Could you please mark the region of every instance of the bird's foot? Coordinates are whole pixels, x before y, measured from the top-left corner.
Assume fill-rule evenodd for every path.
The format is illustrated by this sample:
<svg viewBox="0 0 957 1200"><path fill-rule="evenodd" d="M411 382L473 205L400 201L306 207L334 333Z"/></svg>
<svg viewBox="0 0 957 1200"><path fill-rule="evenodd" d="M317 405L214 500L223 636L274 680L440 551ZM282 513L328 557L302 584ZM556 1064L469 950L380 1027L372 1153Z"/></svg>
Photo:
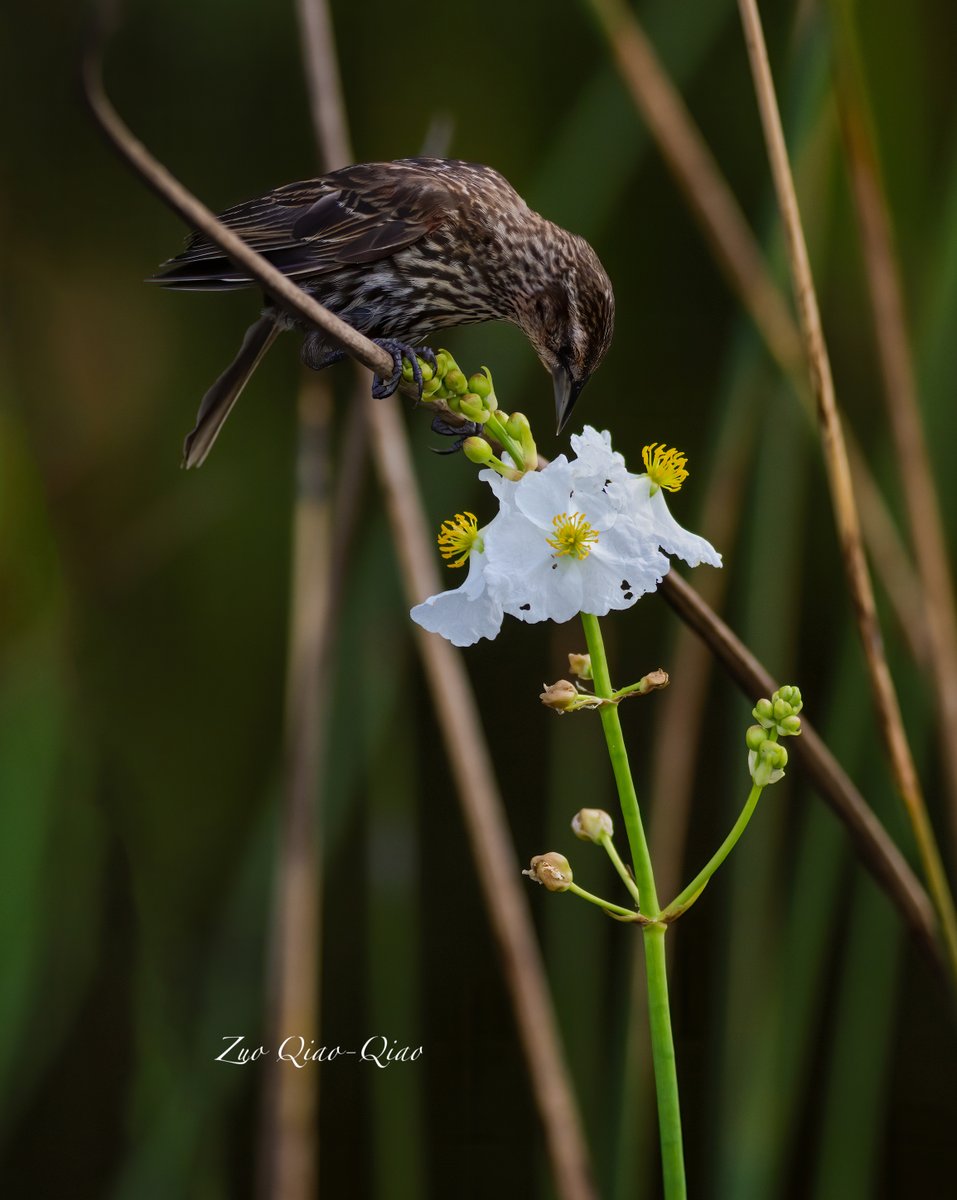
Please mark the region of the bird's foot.
<svg viewBox="0 0 957 1200"><path fill-rule="evenodd" d="M373 381L372 396L378 400L392 395L396 391L403 376L403 359L410 365L413 382L421 399L424 382L418 358L428 363L434 371L436 367L436 359L433 351L427 347L416 348L393 339L373 339L375 343L387 351L393 358L393 372L386 380L376 375Z"/></svg>
<svg viewBox="0 0 957 1200"><path fill-rule="evenodd" d="M444 437L454 439L451 446L443 449L432 448L434 453L442 455L452 454L461 450L464 443L469 437L481 435L483 431L482 425L462 419L450 420L442 414L438 414L434 418L431 425L432 431Z"/></svg>
<svg viewBox="0 0 957 1200"><path fill-rule="evenodd" d="M300 353L301 362L311 370L319 371L342 360L347 356L344 351L331 347L322 334L318 333L308 333L304 339Z"/></svg>

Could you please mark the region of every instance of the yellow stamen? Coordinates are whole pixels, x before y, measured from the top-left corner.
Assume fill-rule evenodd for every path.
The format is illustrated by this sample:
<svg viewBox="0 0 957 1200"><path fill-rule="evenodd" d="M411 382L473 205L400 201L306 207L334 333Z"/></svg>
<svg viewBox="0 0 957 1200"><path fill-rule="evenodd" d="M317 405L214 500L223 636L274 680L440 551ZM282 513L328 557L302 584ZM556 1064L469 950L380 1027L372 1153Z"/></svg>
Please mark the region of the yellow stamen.
<svg viewBox="0 0 957 1200"><path fill-rule="evenodd" d="M653 443L643 448L642 457L648 475L655 489L662 488L672 491L677 491L688 477L687 458L683 453L673 448L669 449L663 444Z"/></svg>
<svg viewBox="0 0 957 1200"><path fill-rule="evenodd" d="M589 556L592 548L591 543L597 543L599 535L591 526L583 513L576 513L570 518L566 512L554 516L555 537L546 539L548 544L556 550L555 557L570 556L581 560Z"/></svg>
<svg viewBox="0 0 957 1200"><path fill-rule="evenodd" d="M468 559L473 548L478 544L479 551L484 548L479 534L476 517L470 512L456 514L453 519L443 522L437 539L440 552L445 559L452 560L446 564L454 568L463 566Z"/></svg>

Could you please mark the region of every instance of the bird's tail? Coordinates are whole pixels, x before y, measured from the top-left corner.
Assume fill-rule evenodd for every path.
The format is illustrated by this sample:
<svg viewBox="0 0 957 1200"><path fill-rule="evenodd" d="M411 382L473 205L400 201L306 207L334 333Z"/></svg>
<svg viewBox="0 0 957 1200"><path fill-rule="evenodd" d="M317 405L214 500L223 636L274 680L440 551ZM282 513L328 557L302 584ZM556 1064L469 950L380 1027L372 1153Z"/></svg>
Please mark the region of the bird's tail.
<svg viewBox="0 0 957 1200"><path fill-rule="evenodd" d="M229 414L251 375L281 329L270 316L261 316L246 332L240 349L236 357L205 394L199 409L195 426L184 441L183 464L186 468L198 467L204 462Z"/></svg>

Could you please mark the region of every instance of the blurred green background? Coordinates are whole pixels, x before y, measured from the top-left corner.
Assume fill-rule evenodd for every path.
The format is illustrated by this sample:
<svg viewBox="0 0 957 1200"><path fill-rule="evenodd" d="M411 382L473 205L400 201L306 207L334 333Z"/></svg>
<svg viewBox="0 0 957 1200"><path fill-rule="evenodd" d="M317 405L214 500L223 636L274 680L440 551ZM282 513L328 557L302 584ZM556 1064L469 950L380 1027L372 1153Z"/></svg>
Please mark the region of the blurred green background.
<svg viewBox="0 0 957 1200"><path fill-rule="evenodd" d="M233 353L257 303L255 295L170 295L141 284L187 232L106 148L83 109L75 79L83 15L68 3L7 4L2 9L4 148L0 166L0 1187L6 1197L220 1198L252 1196L259 1097L268 1067L216 1064L226 1034L260 1042L278 787L298 363L296 339L284 337L259 371L203 470L180 472L180 445L204 390ZM910 858L913 849L878 750L814 432L733 299L623 88L585 5L489 0L483 6L332 1L356 156L368 160L416 154L436 113L455 122L450 154L496 165L537 209L591 239L615 282L617 341L579 407L636 465L645 442L664 441L688 452L692 478L670 506L680 521L708 531L710 483L732 469L744 502L725 552L723 615L779 677L801 684L809 714ZM455 798L414 648L382 502L367 481L341 621L326 780L323 1041L354 1046L375 1032L426 1049L420 1063L379 1071L338 1063L322 1071L321 1182L326 1197L550 1196L539 1128ZM691 1195L717 1198L942 1196L953 1190L957 1040L948 999L820 800L795 771L764 800L738 851L673 938L673 1002ZM214 210L316 171L292 7L255 0L134 0L107 56L106 85L133 130ZM952 543L957 532L957 476L952 471L957 363L957 11L948 0L870 0L859 27L900 258L924 412ZM833 29L827 5L773 2L762 7L801 194L840 399L897 516L900 512L857 232L831 94ZM583 648L579 628L510 625L467 653L521 859L550 848L568 852L584 885L618 896L604 866L566 825L582 802L616 807L596 721L557 721L537 705L538 684L564 674L566 652ZM640 1060L624 1056L635 938L629 929L530 889L603 1197L657 1195L656 1131ZM646 0L636 8L776 263L780 261L766 162L734 3ZM748 790L742 739L750 705L715 671L703 726L689 720L687 752L698 756L684 871L696 871L729 827ZM452 332L445 341L469 371L487 361L506 407L528 412L552 455L550 383L514 329ZM653 597L605 625L619 684L673 660L678 619ZM930 690L888 612L886 638L940 837L952 846L939 793ZM408 414L420 479L434 525L461 508L491 513L463 460L435 458L425 416ZM653 764L666 697L623 710L640 792L650 814L668 812L668 763ZM335 381L345 407L353 378L342 368Z"/></svg>

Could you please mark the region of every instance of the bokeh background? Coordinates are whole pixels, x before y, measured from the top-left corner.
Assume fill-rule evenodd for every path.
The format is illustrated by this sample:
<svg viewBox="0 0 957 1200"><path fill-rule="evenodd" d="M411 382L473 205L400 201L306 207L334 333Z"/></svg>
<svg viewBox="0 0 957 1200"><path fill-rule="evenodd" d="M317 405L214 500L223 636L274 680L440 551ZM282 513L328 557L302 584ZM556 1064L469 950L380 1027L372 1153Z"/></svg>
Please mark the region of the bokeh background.
<svg viewBox="0 0 957 1200"><path fill-rule="evenodd" d="M186 230L107 149L84 111L75 81L83 15L74 4L4 5L0 197L0 1190L8 1197L245 1197L254 1194L257 1122L267 1067L216 1064L226 1034L262 1040L281 739L298 357L291 335L270 353L202 471L179 471L180 444L202 393L234 351L257 303L254 295L169 295L140 282L180 246ZM729 494L741 496L726 540L720 611L778 677L801 683L810 716L910 858L914 852L880 753L840 564L815 432L726 284L622 84L586 4L489 1L481 5L332 0L356 155L367 160L416 154L436 114L452 119L451 154L496 165L537 209L591 239L613 277L618 301L617 340L579 407L634 463L651 440L683 447L693 472L671 511L706 532ZM355 1046L374 1033L426 1049L420 1063L380 1071L338 1063L322 1071L321 1184L326 1197L551 1196L539 1127L447 766L414 648L388 525L373 480L367 478L338 632L324 792L323 1041ZM672 938L673 1000L691 1193L699 1197L897 1197L948 1195L954 1178L956 1028L947 995L821 801L796 772L765 798L740 848ZM316 171L292 6L255 0L133 0L108 53L106 85L135 132L214 210ZM872 0L858 12L860 43L896 236L923 411L952 546L957 532L957 476L952 472L957 364L957 13L948 0ZM840 400L898 519L902 505L875 361L874 332L833 96L834 10L826 3L762 4L807 226ZM641 1057L628 1032L636 937L588 908L529 888L603 1197L657 1195L656 1129ZM616 808L597 721L556 719L537 704L540 681L561 676L580 630L511 625L467 654L521 858L552 848L568 852L584 885L618 896L598 853L573 840L566 823L582 802ZM760 129L734 3L645 0L636 8L787 286ZM696 763L682 874L696 870L723 836L747 793L742 735L751 707L717 669L681 752ZM544 452L552 455L550 382L514 329L449 333L446 343L469 370L488 362L504 404L533 416ZM941 841L953 846L940 793L931 693L888 609L887 642ZM659 598L606 622L619 683L673 663L681 625ZM434 524L461 508L491 512L464 461L438 458L423 414L408 413L420 480ZM666 695L622 710L643 804L667 830L669 763L657 756ZM340 418L353 382L344 368L336 379Z"/></svg>

